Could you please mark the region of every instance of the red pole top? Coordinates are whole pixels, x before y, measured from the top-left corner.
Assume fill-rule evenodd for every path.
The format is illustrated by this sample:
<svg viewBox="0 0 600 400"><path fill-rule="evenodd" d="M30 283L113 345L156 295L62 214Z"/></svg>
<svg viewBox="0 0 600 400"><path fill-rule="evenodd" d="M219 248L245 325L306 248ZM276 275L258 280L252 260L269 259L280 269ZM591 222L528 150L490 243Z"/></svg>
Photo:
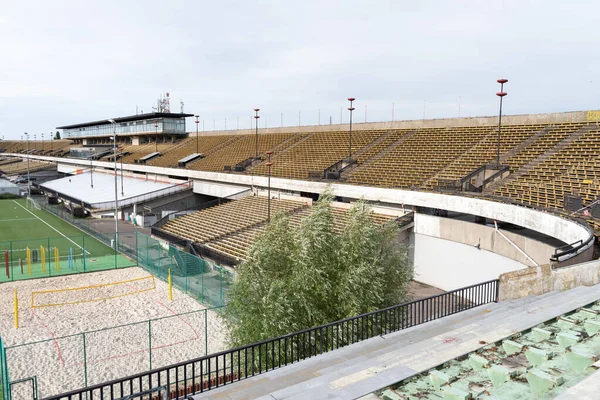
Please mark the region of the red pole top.
<svg viewBox="0 0 600 400"><path fill-rule="evenodd" d="M505 92L497 92L496 95L502 97L506 96L508 94Z"/></svg>
<svg viewBox="0 0 600 400"><path fill-rule="evenodd" d="M501 84L507 83L509 81L506 79L498 79L497 82Z"/></svg>
<svg viewBox="0 0 600 400"><path fill-rule="evenodd" d="M354 107L350 107L349 106L348 110L352 111L356 109Z"/></svg>
<svg viewBox="0 0 600 400"><path fill-rule="evenodd" d="M269 151L271 150L265 152L267 153L265 154L269 155L273 154L273 151Z"/></svg>
<svg viewBox="0 0 600 400"><path fill-rule="evenodd" d="M348 101L352 101L350 102L355 101L355 98L354 97L350 97L349 96Z"/></svg>
<svg viewBox="0 0 600 400"><path fill-rule="evenodd" d="M261 117L257 115L253 117L255 118L256 119L260 118Z"/></svg>
<svg viewBox="0 0 600 400"><path fill-rule="evenodd" d="M254 111L257 112L261 110L259 108L255 108Z"/></svg>

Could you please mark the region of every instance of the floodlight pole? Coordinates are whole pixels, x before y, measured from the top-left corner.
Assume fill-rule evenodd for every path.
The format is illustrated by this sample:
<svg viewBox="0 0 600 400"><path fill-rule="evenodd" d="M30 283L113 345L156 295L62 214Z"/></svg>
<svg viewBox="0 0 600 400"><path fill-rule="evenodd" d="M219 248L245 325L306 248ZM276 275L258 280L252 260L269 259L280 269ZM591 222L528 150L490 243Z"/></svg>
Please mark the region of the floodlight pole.
<svg viewBox="0 0 600 400"><path fill-rule="evenodd" d="M41 139L42 147L41 145L42 151L42 155L44 151L44 133L41 133Z"/></svg>
<svg viewBox="0 0 600 400"><path fill-rule="evenodd" d="M199 126L199 115L195 115L196 133L196 154L200 153L199 152L199 132L198 134Z"/></svg>
<svg viewBox="0 0 600 400"><path fill-rule="evenodd" d="M117 169L116 152L116 121L110 118L109 122L113 125L113 147L114 169L114 173L115 177L114 181L115 201L115 216L114 214L115 222L115 239L114 248L116 252L118 244L118 191L117 186L118 188L118 176L117 178L118 173Z"/></svg>
<svg viewBox="0 0 600 400"><path fill-rule="evenodd" d="M349 130L349 151L348 162L350 162L352 158L352 116L353 112L355 109L353 106L353 101L355 101L355 98L349 96L348 100L350 103L350 107L347 109L350 111Z"/></svg>
<svg viewBox="0 0 600 400"><path fill-rule="evenodd" d="M30 163L29 144L29 135L26 131L24 134L25 134L27 142L27 171L28 191L28 195L30 198L31 194L30 167Z"/></svg>
<svg viewBox="0 0 600 400"><path fill-rule="evenodd" d="M254 117L256 122L255 125L255 159L258 159L258 119L261 117L257 114L260 110L259 108L255 108L254 110L256 115Z"/></svg>
<svg viewBox="0 0 600 400"><path fill-rule="evenodd" d="M266 165L268 168L268 215L267 222L270 223L271 215L271 198L270 193L271 185L270 180L271 182L271 167L273 163L271 161L271 155L273 152L269 150L266 153L268 157L268 163L267 161Z"/></svg>
<svg viewBox="0 0 600 400"><path fill-rule="evenodd" d="M500 168L500 156L501 134L501 129L502 107L502 103L503 97L507 95L508 94L503 91L503 85L509 81L506 79L498 79L497 82L501 84L501 88L500 92L497 92L496 95L500 97L499 112L498 131L497 154L497 168Z"/></svg>

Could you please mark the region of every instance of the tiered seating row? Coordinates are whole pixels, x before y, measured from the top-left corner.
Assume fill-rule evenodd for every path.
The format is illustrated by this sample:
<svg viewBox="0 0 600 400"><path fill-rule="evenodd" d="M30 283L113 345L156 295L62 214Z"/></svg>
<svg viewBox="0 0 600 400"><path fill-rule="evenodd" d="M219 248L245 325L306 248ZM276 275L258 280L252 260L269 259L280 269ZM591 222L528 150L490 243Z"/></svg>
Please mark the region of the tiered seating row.
<svg viewBox="0 0 600 400"><path fill-rule="evenodd" d="M229 166L233 169L235 165L247 159L256 155L256 136L252 135L241 135L239 139L234 141L229 145L214 152L210 156L191 163L185 168L209 171L223 171L225 166ZM259 157L264 158L264 152L272 149L281 143L291 138L295 134L291 133L276 133L270 134L258 135L258 147Z"/></svg>
<svg viewBox="0 0 600 400"><path fill-rule="evenodd" d="M514 199L518 201L544 207L562 209L565 194L576 194L582 196L585 205L597 200L600 193L599 189L600 171L600 161L598 157L600 150L600 131L593 130L586 133L559 152L520 176L516 179L509 179L501 186L494 190L493 194Z"/></svg>
<svg viewBox="0 0 600 400"><path fill-rule="evenodd" d="M409 187L421 185L425 181L437 173L462 154L468 150L490 132L490 127L468 127L459 129L451 128L429 128L421 129L381 157L352 172L348 178L349 182L362 185L392 187Z"/></svg>
<svg viewBox="0 0 600 400"><path fill-rule="evenodd" d="M490 130L483 140L464 153L450 164L433 179L427 182L424 186L431 188L437 186L437 179L452 180L459 180L483 165L497 159L497 148L498 133L497 128ZM544 125L518 125L503 127L501 132L500 153L501 155L509 151L530 137L543 129Z"/></svg>
<svg viewBox="0 0 600 400"><path fill-rule="evenodd" d="M28 164L27 160L16 163L6 164L4 165L0 165L0 171L8 175L14 175L21 174L27 172L28 168ZM31 172L53 167L57 164L49 162L37 161L29 161L29 171Z"/></svg>
<svg viewBox="0 0 600 400"><path fill-rule="evenodd" d="M30 140L29 143L26 141L14 141L7 140L3 141L0 141L0 152L7 153L19 153L26 152L28 148L30 153L40 155L44 154L48 155L65 150L68 150L72 143L70 140L35 141Z"/></svg>
<svg viewBox="0 0 600 400"><path fill-rule="evenodd" d="M257 226L237 232L233 234L205 243L208 247L233 257L239 260L246 260L248 255L248 250L255 240L256 235L263 231L265 224ZM347 224L349 216L348 210L334 207L331 208L333 219L334 229L337 233L341 233ZM298 227L303 219L311 212L310 208L304 208L293 213L290 218L290 225L293 227ZM393 220L395 217L387 215L371 213L370 217L375 224L381 224Z"/></svg>
<svg viewBox="0 0 600 400"><path fill-rule="evenodd" d="M176 236L199 243L203 243L221 236L258 224L267 220L268 204L268 198L259 196L252 196L199 211L173 220L164 225L161 229ZM299 201L283 200L271 200L271 212L291 212L306 207L305 203Z"/></svg>
<svg viewBox="0 0 600 400"><path fill-rule="evenodd" d="M165 151L165 153L159 157L148 162L149 165L175 168L173 167L178 167L178 161L194 153L198 152L208 157L214 151L221 146L235 139L236 135L218 135L216 136L203 136L196 139L196 137L190 137L180 144L172 149Z"/></svg>
<svg viewBox="0 0 600 400"><path fill-rule="evenodd" d="M271 171L272 176L283 177L295 179L307 179L310 171L323 171L335 163L348 156L349 132L324 132L308 134L306 138L296 145L292 145L286 150L272 157L273 164ZM383 133L381 131L355 131L352 137L352 152L355 153L370 143ZM253 174L266 175L268 171L266 165L262 164L251 170Z"/></svg>

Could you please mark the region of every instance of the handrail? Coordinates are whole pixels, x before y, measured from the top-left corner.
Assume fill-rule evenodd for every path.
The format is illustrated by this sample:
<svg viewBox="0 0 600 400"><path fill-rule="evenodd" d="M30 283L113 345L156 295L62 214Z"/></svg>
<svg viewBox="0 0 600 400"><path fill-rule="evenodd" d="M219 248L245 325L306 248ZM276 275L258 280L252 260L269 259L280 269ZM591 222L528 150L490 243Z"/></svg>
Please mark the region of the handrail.
<svg viewBox="0 0 600 400"><path fill-rule="evenodd" d="M155 387L166 386L169 392L168 398L180 398L209 390L257 375L318 355L365 340L412 327L482 305L498 301L499 280L495 279L425 298L389 307L270 339L155 369L151 371L137 374L46 398L46 400L55 400L64 399L73 400L85 397L89 400L96 398L105 399L117 399L151 390Z"/></svg>

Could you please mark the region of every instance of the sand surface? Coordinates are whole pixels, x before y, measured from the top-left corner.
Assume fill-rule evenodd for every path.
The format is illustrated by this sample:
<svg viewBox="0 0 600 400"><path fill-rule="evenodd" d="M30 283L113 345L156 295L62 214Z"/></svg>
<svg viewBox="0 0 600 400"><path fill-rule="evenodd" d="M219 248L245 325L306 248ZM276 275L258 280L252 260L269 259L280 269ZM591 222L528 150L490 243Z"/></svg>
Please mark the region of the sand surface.
<svg viewBox="0 0 600 400"><path fill-rule="evenodd" d="M220 351L225 349L226 332L219 314L204 307L191 297L173 287L173 300L169 301L167 284L159 280L145 279L114 285L33 295L34 308L32 304L32 292L90 286L118 282L151 276L138 266L124 269L0 284L0 334L7 348L7 359L11 381L37 375L39 395L43 397L107 381ZM25 383L14 387L14 399L31 399L31 384ZM14 328L13 291L16 287L19 301L19 329ZM41 307L50 304L63 305Z"/></svg>

